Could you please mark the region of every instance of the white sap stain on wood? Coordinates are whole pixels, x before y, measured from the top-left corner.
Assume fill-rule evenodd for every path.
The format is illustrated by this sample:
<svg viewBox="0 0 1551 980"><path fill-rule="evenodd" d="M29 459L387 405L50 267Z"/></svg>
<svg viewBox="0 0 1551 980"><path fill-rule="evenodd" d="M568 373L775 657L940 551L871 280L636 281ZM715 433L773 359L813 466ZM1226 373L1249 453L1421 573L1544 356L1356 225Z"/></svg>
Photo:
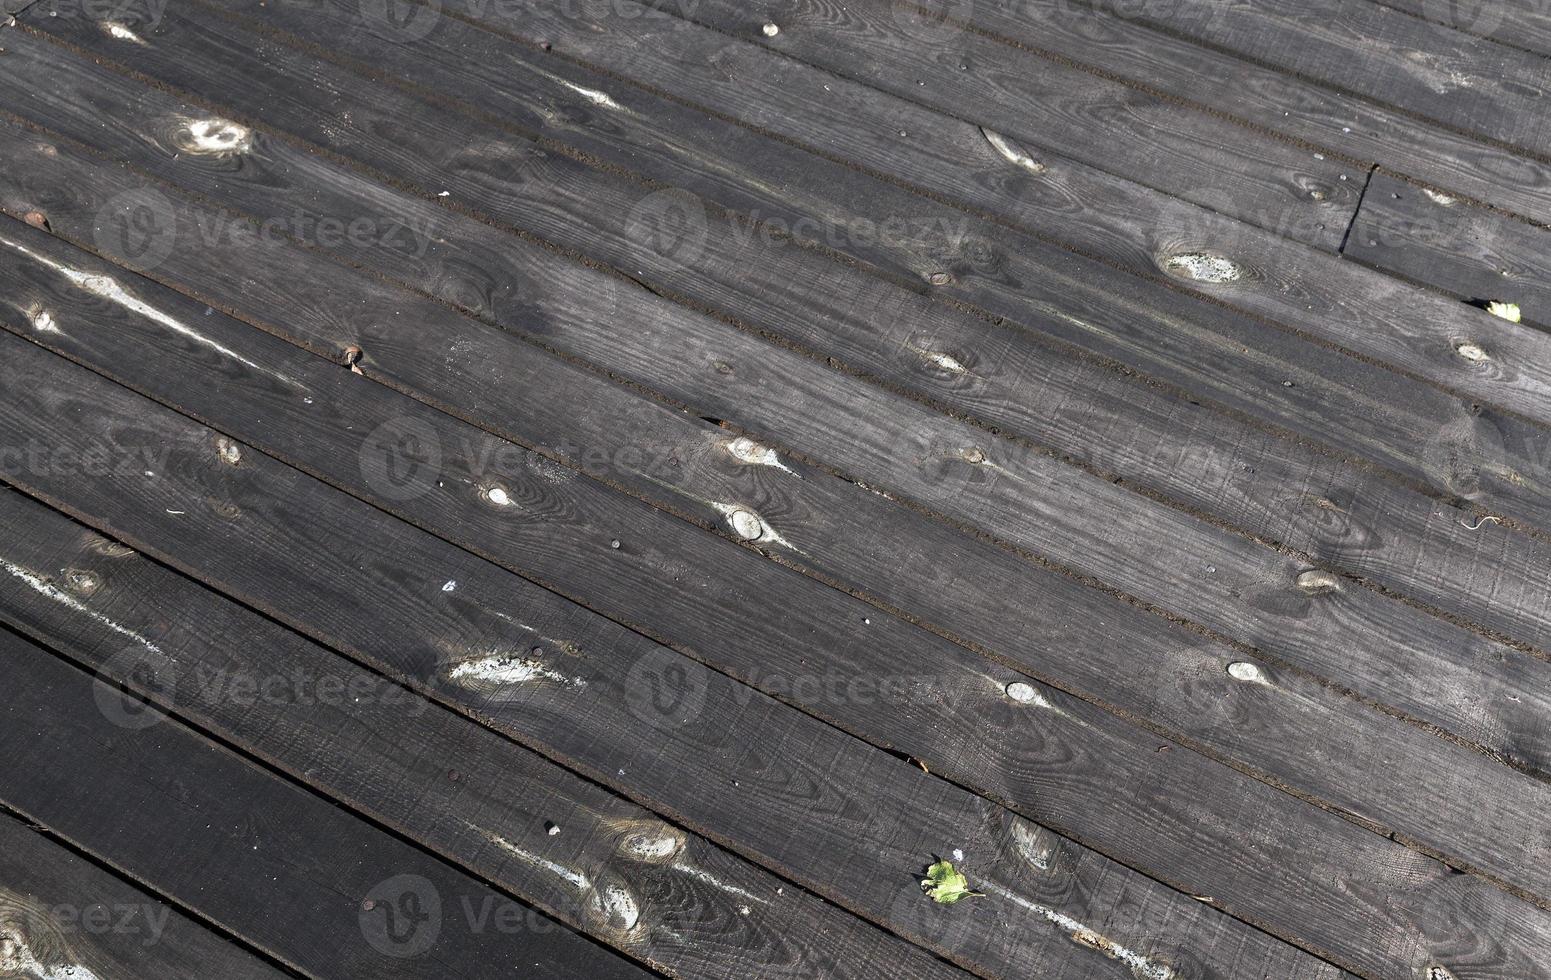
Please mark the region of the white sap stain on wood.
<svg viewBox="0 0 1551 980"><path fill-rule="evenodd" d="M42 964L22 937L12 932L0 932L0 974L9 977L24 977L33 980L103 980L97 974L85 967L74 963L46 966ZM0 929L6 929L5 923L0 923Z"/></svg>
<svg viewBox="0 0 1551 980"><path fill-rule="evenodd" d="M1428 188L1424 188L1424 194L1435 203L1441 206L1448 207L1455 204L1456 200L1453 196L1433 190Z"/></svg>
<svg viewBox="0 0 1551 980"><path fill-rule="evenodd" d="M712 502L711 506L721 514L735 533L744 540L753 543L766 542L779 544L795 552L799 551L777 532L756 512L745 506Z"/></svg>
<svg viewBox="0 0 1551 980"><path fill-rule="evenodd" d="M60 589L30 570L0 558L0 567L39 594L73 611L84 615L117 634L132 640L150 652L165 656L159 647L141 634L128 628L84 605L66 591Z"/></svg>
<svg viewBox="0 0 1551 980"><path fill-rule="evenodd" d="M185 118L180 118L174 141L181 152L193 155L212 156L222 156L248 152L252 147L252 131L237 123L217 117L201 118Z"/></svg>
<svg viewBox="0 0 1551 980"><path fill-rule="evenodd" d="M953 375L958 376L968 373L968 367L948 353L936 351L926 347L907 342L906 347L926 362Z"/></svg>
<svg viewBox="0 0 1551 980"><path fill-rule="evenodd" d="M1341 579L1334 574L1320 569L1309 569L1299 574L1296 579L1296 584L1299 589L1308 594L1317 594L1339 590L1341 586Z"/></svg>
<svg viewBox="0 0 1551 980"><path fill-rule="evenodd" d="M641 910L635 896L622 884L615 882L608 882L593 892L592 899L596 909L607 924L614 928L627 933L633 931L640 921Z"/></svg>
<svg viewBox="0 0 1551 980"><path fill-rule="evenodd" d="M695 880L703 882L728 894L735 895L762 904L769 904L768 900L760 897L738 886L727 884L709 872L694 867L679 860L672 865L673 869Z"/></svg>
<svg viewBox="0 0 1551 980"><path fill-rule="evenodd" d="M548 680L570 687L584 688L588 685L583 678L568 676L552 669L538 660L507 653L461 662L452 667L447 673L448 679L463 686L503 686L520 685L541 679Z"/></svg>
<svg viewBox="0 0 1551 980"><path fill-rule="evenodd" d="M726 443L726 451L735 458L747 464L767 466L777 468L796 476L797 474L782 462L775 450L746 437L740 436Z"/></svg>
<svg viewBox="0 0 1551 980"><path fill-rule="evenodd" d="M607 93L600 90L589 88L572 82L558 75L539 69L533 69L539 74L553 82L581 96L595 106L621 112L630 112L627 108L620 104Z"/></svg>
<svg viewBox="0 0 1551 980"><path fill-rule="evenodd" d="M469 828L477 831L486 839L506 853L533 867L546 871L559 877L580 890L585 891L591 887L591 882L584 874L533 853L509 841L503 837L481 829L470 823L465 822Z"/></svg>
<svg viewBox="0 0 1551 980"><path fill-rule="evenodd" d="M988 142L1002 157L1019 167L1036 174L1044 173L1047 169L1044 164L1036 160L1021 148L999 133L983 128L980 130Z"/></svg>
<svg viewBox="0 0 1551 980"><path fill-rule="evenodd" d="M1466 342L1460 344L1455 348L1457 353L1466 360L1474 362L1481 362L1487 360L1489 356L1483 347L1473 343Z"/></svg>
<svg viewBox="0 0 1551 980"><path fill-rule="evenodd" d="M1236 263L1224 257L1205 252L1187 252L1168 256L1163 262L1164 271L1176 277L1198 282L1218 284L1238 281L1243 275L1243 268Z"/></svg>
<svg viewBox="0 0 1551 980"><path fill-rule="evenodd" d="M1151 960L1142 954L1111 940L1077 920L1055 909L1024 899L993 882L981 881L980 887L1046 919L1067 933L1074 942L1099 952L1126 965L1139 980L1177 980L1178 974L1171 966Z"/></svg>
<svg viewBox="0 0 1551 980"><path fill-rule="evenodd" d="M131 295L113 277L87 273L59 263L16 242L0 238L0 242L20 253L51 268L83 291L106 300L239 363L290 384L296 384L291 379L251 360L207 337L173 317Z"/></svg>
<svg viewBox="0 0 1551 980"><path fill-rule="evenodd" d="M104 21L101 27L113 38L144 46L146 42L124 24L113 21Z"/></svg>
<svg viewBox="0 0 1551 980"><path fill-rule="evenodd" d="M1040 830L1020 820L1015 820L1012 826L1012 835L1014 847L1018 854L1031 865L1041 871L1049 871L1052 866L1053 846L1043 840Z"/></svg>
<svg viewBox="0 0 1551 980"><path fill-rule="evenodd" d="M645 863L660 864L676 858L684 847L684 837L671 828L663 826L659 829L651 830L639 830L627 833L618 846L618 851L628 858Z"/></svg>
<svg viewBox="0 0 1551 980"><path fill-rule="evenodd" d="M1259 667L1253 663L1240 661L1231 663L1227 666L1227 671L1230 676L1237 680L1265 685L1269 685L1269 682Z"/></svg>
<svg viewBox="0 0 1551 980"><path fill-rule="evenodd" d="M51 312L40 306L35 305L26 312L31 325L35 330L45 333L62 334Z"/></svg>

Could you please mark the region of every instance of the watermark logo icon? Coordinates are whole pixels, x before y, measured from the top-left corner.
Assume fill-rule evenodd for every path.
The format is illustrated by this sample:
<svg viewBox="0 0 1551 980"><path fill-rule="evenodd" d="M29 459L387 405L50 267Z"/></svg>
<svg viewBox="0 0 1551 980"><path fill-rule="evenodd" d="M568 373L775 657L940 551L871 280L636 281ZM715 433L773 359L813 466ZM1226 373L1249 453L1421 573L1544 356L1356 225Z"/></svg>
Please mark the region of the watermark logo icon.
<svg viewBox="0 0 1551 980"><path fill-rule="evenodd" d="M139 272L148 272L161 264L173 251L177 238L177 220L175 208L164 195L152 188L137 188L115 195L99 209L93 228L93 238L99 250L127 267Z"/></svg>
<svg viewBox="0 0 1551 980"><path fill-rule="evenodd" d="M626 231L631 240L680 265L692 264L702 254L708 234L708 223L704 206L698 197L683 189L671 188L650 194L631 208L626 221Z"/></svg>
<svg viewBox="0 0 1551 980"><path fill-rule="evenodd" d="M1423 14L1425 18L1457 31L1481 35L1494 35L1503 25L1507 4L1502 0L1424 0Z"/></svg>
<svg viewBox="0 0 1551 980"><path fill-rule="evenodd" d="M440 894L432 882L420 875L402 874L383 881L369 891L360 905L358 919L362 934L369 946L383 955L397 959L408 959L422 955L431 949L439 938L443 923L442 903Z"/></svg>
<svg viewBox="0 0 1551 980"><path fill-rule="evenodd" d="M126 730L143 730L153 727L165 719L163 713L127 691L137 690L165 705L174 704L176 688L170 662L158 649L134 645L125 649L106 660L93 681L93 696L100 713L111 723Z"/></svg>
<svg viewBox="0 0 1551 980"><path fill-rule="evenodd" d="M639 659L628 672L625 681L626 707L637 719L659 730L666 731L693 723L703 712L710 680L708 668L662 647L657 647Z"/></svg>
<svg viewBox="0 0 1551 980"><path fill-rule="evenodd" d="M442 467L442 445L436 430L424 420L408 417L398 417L380 424L364 440L359 456L361 474L366 483L376 493L389 501L404 502L420 498L434 489Z"/></svg>
<svg viewBox="0 0 1551 980"><path fill-rule="evenodd" d="M360 0L359 9L362 19L373 34L393 42L404 43L420 40L429 35L440 21L442 9L442 0L426 0L422 3L414 0Z"/></svg>

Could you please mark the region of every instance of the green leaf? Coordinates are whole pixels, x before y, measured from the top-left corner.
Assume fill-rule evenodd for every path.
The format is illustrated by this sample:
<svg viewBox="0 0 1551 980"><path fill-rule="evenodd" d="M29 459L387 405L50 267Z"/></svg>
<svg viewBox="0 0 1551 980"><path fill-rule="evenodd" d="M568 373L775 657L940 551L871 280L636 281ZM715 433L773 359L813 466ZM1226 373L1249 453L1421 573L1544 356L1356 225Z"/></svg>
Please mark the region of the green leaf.
<svg viewBox="0 0 1551 980"><path fill-rule="evenodd" d="M1519 306L1515 304L1495 301L1488 304L1487 311L1493 315L1515 323L1521 322L1522 313Z"/></svg>
<svg viewBox="0 0 1551 980"><path fill-rule="evenodd" d="M969 889L965 875L955 870L951 862L939 861L930 866L927 870L928 877L921 882L923 891L935 902L946 905L953 904L966 897L979 897L983 894Z"/></svg>

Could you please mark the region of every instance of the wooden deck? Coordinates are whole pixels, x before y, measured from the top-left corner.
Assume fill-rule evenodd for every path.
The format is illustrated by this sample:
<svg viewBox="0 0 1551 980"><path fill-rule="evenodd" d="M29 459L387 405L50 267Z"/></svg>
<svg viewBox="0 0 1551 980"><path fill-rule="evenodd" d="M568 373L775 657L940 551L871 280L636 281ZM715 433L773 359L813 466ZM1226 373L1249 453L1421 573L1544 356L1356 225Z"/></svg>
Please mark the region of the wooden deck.
<svg viewBox="0 0 1551 980"><path fill-rule="evenodd" d="M4 0L16 16L0 29L0 885L0 978L190 980L545 977L1531 980L1551 976L1551 12L1538 0L714 0ZM951 861L977 895L944 905L922 888L933 863Z"/></svg>

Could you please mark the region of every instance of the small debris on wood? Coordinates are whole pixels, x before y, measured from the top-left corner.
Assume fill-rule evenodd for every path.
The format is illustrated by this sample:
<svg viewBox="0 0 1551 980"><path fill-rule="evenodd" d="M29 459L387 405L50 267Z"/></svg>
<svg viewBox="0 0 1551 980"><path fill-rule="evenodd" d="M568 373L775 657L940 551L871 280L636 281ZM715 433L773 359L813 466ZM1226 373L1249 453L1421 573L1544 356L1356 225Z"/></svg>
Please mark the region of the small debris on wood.
<svg viewBox="0 0 1551 980"><path fill-rule="evenodd" d="M983 893L970 890L965 875L955 870L953 864L947 861L938 861L927 868L927 877L921 881L922 891L936 903L946 905L954 904L966 897L983 897Z"/></svg>

